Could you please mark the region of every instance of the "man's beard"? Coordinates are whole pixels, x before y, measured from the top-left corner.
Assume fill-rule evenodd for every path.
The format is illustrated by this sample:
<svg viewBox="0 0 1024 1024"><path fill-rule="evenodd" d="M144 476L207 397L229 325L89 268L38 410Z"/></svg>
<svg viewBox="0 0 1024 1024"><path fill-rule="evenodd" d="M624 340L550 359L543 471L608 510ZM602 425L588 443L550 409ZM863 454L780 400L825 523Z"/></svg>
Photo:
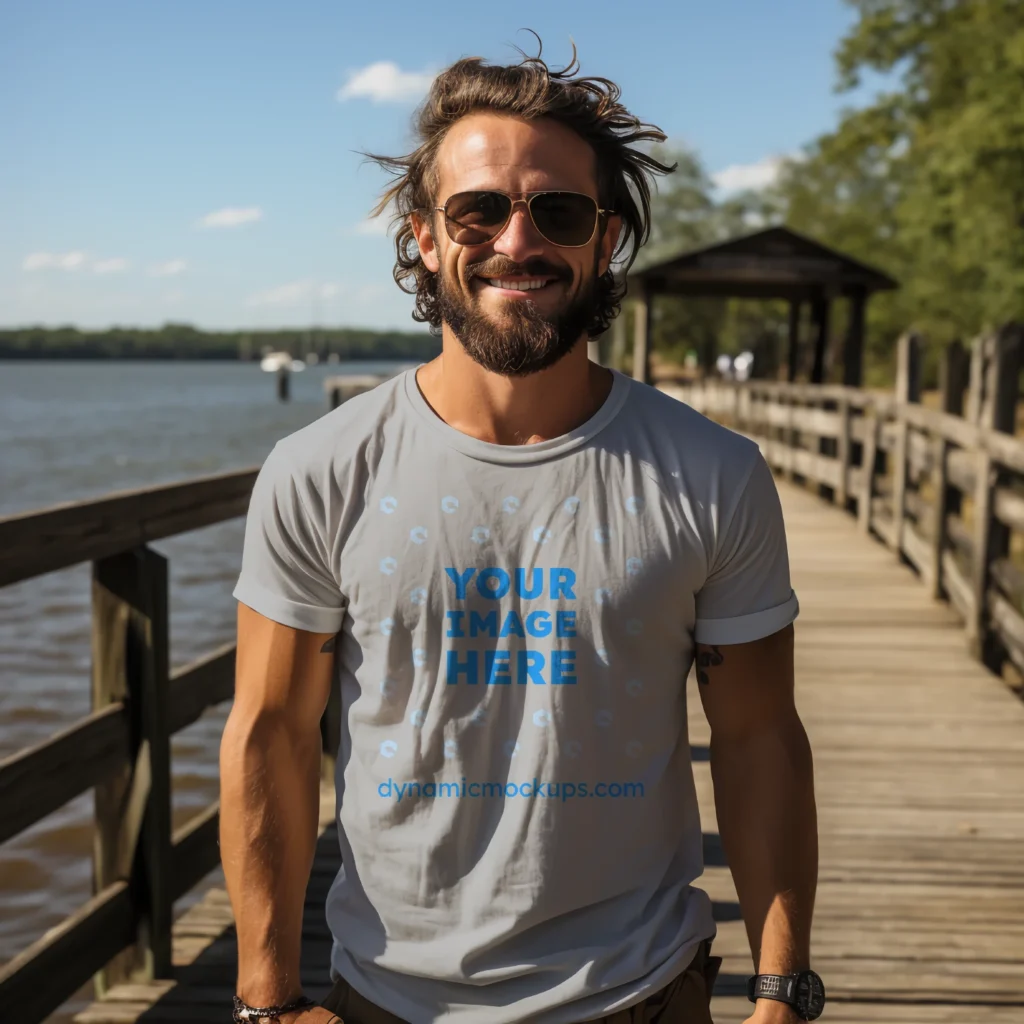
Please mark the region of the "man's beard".
<svg viewBox="0 0 1024 1024"><path fill-rule="evenodd" d="M442 320L447 324L472 359L487 370L507 377L526 376L552 366L572 350L594 319L599 301L598 279L595 266L594 272L571 300L550 318L542 314L535 303L528 300L508 300L495 320L481 310L477 296L465 296L455 287L450 287L443 270L438 275L438 305ZM542 274L548 271L526 265L526 272ZM487 277L497 278L502 274L487 272ZM469 275L471 281L484 275Z"/></svg>

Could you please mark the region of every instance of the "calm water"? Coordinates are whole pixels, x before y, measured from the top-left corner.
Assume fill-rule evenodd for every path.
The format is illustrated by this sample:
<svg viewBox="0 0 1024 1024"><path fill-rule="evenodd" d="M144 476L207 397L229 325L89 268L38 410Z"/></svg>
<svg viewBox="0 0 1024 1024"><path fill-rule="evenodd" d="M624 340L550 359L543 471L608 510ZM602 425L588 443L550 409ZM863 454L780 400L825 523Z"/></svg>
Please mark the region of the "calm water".
<svg viewBox="0 0 1024 1024"><path fill-rule="evenodd" d="M251 363L0 363L0 516L131 488L259 465L276 441L328 411L322 380L337 373L389 372L397 365L364 362L310 367L292 377L291 402L276 402L273 377ZM89 712L90 630L89 565L83 565L0 589L0 759L51 735ZM0 964L10 958L90 897L92 795L90 791L0 848ZM230 595L239 569L244 520L239 519L153 544L154 548L169 558L171 667L181 665L234 637L235 605ZM214 710L175 738L173 748L175 825L181 823L217 796L217 750L225 709Z"/></svg>

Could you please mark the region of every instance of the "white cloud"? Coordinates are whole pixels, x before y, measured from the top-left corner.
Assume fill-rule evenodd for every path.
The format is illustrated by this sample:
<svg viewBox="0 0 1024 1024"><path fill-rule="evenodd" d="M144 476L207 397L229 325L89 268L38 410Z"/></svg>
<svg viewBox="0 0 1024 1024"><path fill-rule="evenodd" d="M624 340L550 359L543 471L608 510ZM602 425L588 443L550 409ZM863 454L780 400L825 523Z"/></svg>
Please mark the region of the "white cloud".
<svg viewBox="0 0 1024 1024"><path fill-rule="evenodd" d="M336 282L311 279L302 279L251 294L246 300L246 305L250 307L302 307L308 310L315 300L331 300L343 295L346 302L356 300L361 301L386 295L388 291L378 284L355 285L350 282Z"/></svg>
<svg viewBox="0 0 1024 1024"><path fill-rule="evenodd" d="M87 255L81 251L73 251L65 253L35 252L25 257L21 268L26 271L33 271L45 269L57 269L73 271L83 267Z"/></svg>
<svg viewBox="0 0 1024 1024"><path fill-rule="evenodd" d="M102 274L120 272L126 270L129 265L127 260L123 258L112 258L95 262L92 266L94 273Z"/></svg>
<svg viewBox="0 0 1024 1024"><path fill-rule="evenodd" d="M754 163L731 165L711 175L714 185L723 192L733 192L751 189L755 190L767 187L774 183L784 162L788 158L781 156L768 156Z"/></svg>
<svg viewBox="0 0 1024 1024"><path fill-rule="evenodd" d="M175 276L185 271L187 267L186 261L179 259L174 259L160 264L154 265L150 270L150 275L156 277Z"/></svg>
<svg viewBox="0 0 1024 1024"><path fill-rule="evenodd" d="M206 228L233 227L261 220L264 212L258 207L248 207L244 208L228 207L206 214L199 222L199 226Z"/></svg>
<svg viewBox="0 0 1024 1024"><path fill-rule="evenodd" d="M358 223L351 229L354 234L365 236L387 236L389 233L389 221L386 215L382 215L374 218L369 218Z"/></svg>
<svg viewBox="0 0 1024 1024"><path fill-rule="evenodd" d="M380 61L350 72L345 85L338 90L336 97L339 102L355 98L367 98L377 103L386 102L401 102L420 98L428 89L435 75L432 71L414 72L404 72L392 61Z"/></svg>
<svg viewBox="0 0 1024 1024"><path fill-rule="evenodd" d="M314 282L307 280L301 280L272 288L250 295L246 302L247 306L284 306L295 305L309 298L315 286Z"/></svg>

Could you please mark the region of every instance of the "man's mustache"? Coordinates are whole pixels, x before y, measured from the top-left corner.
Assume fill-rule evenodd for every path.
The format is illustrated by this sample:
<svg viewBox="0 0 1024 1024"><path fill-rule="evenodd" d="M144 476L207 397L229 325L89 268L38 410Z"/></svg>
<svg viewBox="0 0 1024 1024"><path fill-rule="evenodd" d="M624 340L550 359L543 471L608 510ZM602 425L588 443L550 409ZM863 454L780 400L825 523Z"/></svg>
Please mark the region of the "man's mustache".
<svg viewBox="0 0 1024 1024"><path fill-rule="evenodd" d="M515 276L549 276L562 281L572 276L565 268L552 265L542 260L531 260L522 265L505 258L492 257L479 263L466 265L467 277L496 278Z"/></svg>

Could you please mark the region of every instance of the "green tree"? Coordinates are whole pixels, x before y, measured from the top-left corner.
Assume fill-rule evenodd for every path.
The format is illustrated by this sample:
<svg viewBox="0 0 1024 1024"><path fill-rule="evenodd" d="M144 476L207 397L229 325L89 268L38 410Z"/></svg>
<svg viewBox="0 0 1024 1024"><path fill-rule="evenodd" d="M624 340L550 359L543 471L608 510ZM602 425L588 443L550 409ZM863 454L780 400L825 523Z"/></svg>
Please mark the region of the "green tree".
<svg viewBox="0 0 1024 1024"><path fill-rule="evenodd" d="M880 266L901 280L902 291L874 299L869 317L869 359L876 371L889 360L893 340L902 328L918 327L937 343L972 334L1024 314L1024 0L847 0L859 17L836 51L840 91L860 86L867 71L887 75L890 88L865 108L844 113L836 130L819 138L785 168L774 194L787 223L853 255Z"/></svg>

